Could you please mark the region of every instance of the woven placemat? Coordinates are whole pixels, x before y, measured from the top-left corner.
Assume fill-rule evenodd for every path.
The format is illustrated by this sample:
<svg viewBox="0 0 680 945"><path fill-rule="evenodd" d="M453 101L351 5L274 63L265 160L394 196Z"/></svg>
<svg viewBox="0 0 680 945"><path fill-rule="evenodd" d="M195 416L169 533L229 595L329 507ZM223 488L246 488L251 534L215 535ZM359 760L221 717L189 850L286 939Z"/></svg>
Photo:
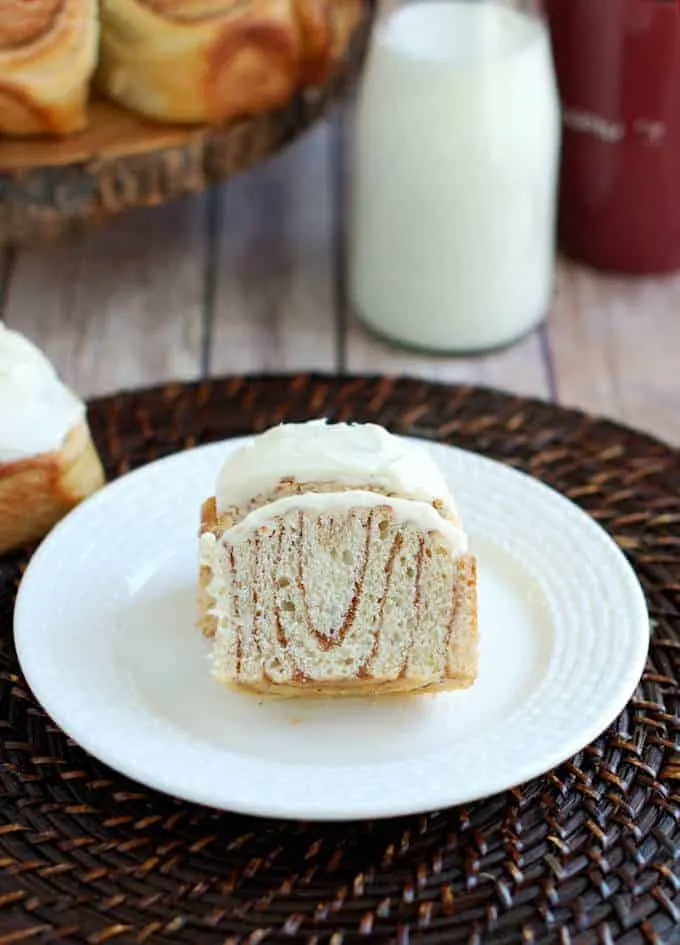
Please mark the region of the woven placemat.
<svg viewBox="0 0 680 945"><path fill-rule="evenodd" d="M680 766L676 753L680 704L680 454L651 439L610 423L521 398L465 387L454 388L410 380L301 377L232 379L132 393L97 401L90 408L93 430L111 477L161 455L200 443L264 428L281 420L318 416L379 421L394 430L461 445L517 466L556 487L590 512L615 538L642 578L653 620L653 641L645 675L630 705L601 738L549 775L512 791L466 807L398 820L338 825L295 824L251 819L207 810L157 794L123 778L85 754L48 720L22 681L13 651L11 630L14 589L27 556L0 559L1 702L0 943L130 943L354 945L361 942L430 945L494 943L680 943L679 804Z"/></svg>

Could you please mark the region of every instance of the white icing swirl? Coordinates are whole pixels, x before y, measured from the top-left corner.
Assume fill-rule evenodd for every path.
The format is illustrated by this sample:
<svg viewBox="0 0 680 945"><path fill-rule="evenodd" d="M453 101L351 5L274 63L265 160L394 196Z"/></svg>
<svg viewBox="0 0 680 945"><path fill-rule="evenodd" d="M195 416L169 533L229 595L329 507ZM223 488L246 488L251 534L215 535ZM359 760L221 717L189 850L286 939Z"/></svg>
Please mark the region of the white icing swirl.
<svg viewBox="0 0 680 945"><path fill-rule="evenodd" d="M282 424L259 435L228 458L219 475L216 490L217 509L223 511L232 506L238 506L257 496L269 494L283 478L292 477L300 482L330 481L357 488L371 486L386 492L431 503L435 499L441 500L455 513L455 506L445 479L432 457L419 445L390 433L382 427L374 424L328 424L324 419L295 424Z"/></svg>
<svg viewBox="0 0 680 945"><path fill-rule="evenodd" d="M20 333L10 330L0 320L0 463L5 463L60 449L68 433L81 422L85 414L85 407L82 401L62 383L51 363L39 349Z"/></svg>
<svg viewBox="0 0 680 945"><path fill-rule="evenodd" d="M421 501L397 498L387 498L376 493L357 490L338 493L310 493L285 497L255 509L241 521L223 533L221 540L222 545L234 545L248 539L263 526L270 525L277 519L293 512L310 512L316 515L327 515L342 514L354 509L369 509L388 508L397 523L411 525L423 532L432 532L438 534L449 551L456 557L468 551L468 538L462 528L441 517L431 504ZM210 555L211 545L207 542L201 550Z"/></svg>

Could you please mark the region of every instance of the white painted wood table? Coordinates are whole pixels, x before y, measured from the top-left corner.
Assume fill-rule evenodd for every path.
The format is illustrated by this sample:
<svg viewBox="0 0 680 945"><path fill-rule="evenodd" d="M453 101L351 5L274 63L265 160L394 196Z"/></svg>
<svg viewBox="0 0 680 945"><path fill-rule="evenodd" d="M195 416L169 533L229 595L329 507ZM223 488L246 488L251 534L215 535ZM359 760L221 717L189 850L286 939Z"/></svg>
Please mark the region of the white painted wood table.
<svg viewBox="0 0 680 945"><path fill-rule="evenodd" d="M223 374L305 370L405 374L452 382L478 383L536 396L606 415L680 445L680 278L630 279L602 275L561 259L553 307L545 327L512 349L483 358L432 358L398 351L370 338L355 321L346 302L344 279L344 165L340 120L324 123L273 160L220 189L161 208L133 212L76 238L7 255L2 276L3 318L41 344L66 379L85 397L165 381Z"/></svg>

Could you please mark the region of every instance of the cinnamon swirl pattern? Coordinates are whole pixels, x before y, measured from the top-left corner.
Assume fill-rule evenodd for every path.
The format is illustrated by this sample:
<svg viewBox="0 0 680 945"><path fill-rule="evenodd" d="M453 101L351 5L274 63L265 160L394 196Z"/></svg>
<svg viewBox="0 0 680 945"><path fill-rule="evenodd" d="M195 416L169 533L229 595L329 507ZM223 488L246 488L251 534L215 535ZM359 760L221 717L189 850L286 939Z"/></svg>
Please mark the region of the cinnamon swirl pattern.
<svg viewBox="0 0 680 945"><path fill-rule="evenodd" d="M96 0L30 0L0 0L0 133L11 135L51 134L66 135L83 129L86 124L86 110L90 81L96 65L98 38L98 16Z"/></svg>
<svg viewBox="0 0 680 945"><path fill-rule="evenodd" d="M361 15L361 0L166 0L101 0L102 36L97 83L110 98L155 120L189 123L218 122L282 106L303 86L325 81L343 52Z"/></svg>
<svg viewBox="0 0 680 945"><path fill-rule="evenodd" d="M322 427L304 424L279 428L280 436L264 433L252 452L243 451L226 464L219 483L230 482L231 496L242 500L246 471L252 461L262 480L267 474L261 463L274 443L289 441L292 465L304 456L316 466L328 464L332 444L354 439L362 454L359 463L346 462L346 480L362 464L367 471L367 487L348 486L346 481L307 482L301 468L299 479L284 477L271 490L221 510L216 499L207 500L202 509L200 618L204 632L213 639L213 672L219 681L241 689L284 696L410 692L469 687L477 674L476 562L449 495L430 502L407 496L381 494L376 479L409 481L408 454L392 451L387 469L384 458L392 445L365 428ZM319 445L320 458L310 456L311 436ZM440 486L432 474L422 493Z"/></svg>

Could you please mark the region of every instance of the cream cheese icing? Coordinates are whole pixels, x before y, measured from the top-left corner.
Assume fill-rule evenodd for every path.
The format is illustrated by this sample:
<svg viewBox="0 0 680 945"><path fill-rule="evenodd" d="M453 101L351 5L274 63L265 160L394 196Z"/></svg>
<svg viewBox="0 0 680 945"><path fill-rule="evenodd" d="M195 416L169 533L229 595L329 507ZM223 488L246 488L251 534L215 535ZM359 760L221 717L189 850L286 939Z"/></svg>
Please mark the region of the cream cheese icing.
<svg viewBox="0 0 680 945"><path fill-rule="evenodd" d="M85 414L85 405L59 378L53 366L44 354L21 333L8 329L0 320L0 463L5 463L60 449L68 433L81 422Z"/></svg>
<svg viewBox="0 0 680 945"><path fill-rule="evenodd" d="M441 536L442 542L455 555L464 554L468 549L468 537L461 527L442 517L431 504L423 501L382 496L376 493L360 490L351 490L346 492L326 493L309 493L284 497L253 510L244 519L225 531L218 541L224 545L233 545L249 538L260 528L291 512L311 512L316 515L342 513L352 509L371 509L388 507L398 524L410 524L425 532L434 532ZM207 540L200 549L209 560L214 553L215 544Z"/></svg>
<svg viewBox="0 0 680 945"><path fill-rule="evenodd" d="M293 477L299 482L332 481L348 486L373 486L385 492L408 496L428 503L439 498L454 512L455 505L443 475L433 459L420 445L396 436L376 424L328 424L325 419L299 423L281 424L259 435L228 458L219 475L216 488L217 511L240 505L253 497L271 492L282 478Z"/></svg>

